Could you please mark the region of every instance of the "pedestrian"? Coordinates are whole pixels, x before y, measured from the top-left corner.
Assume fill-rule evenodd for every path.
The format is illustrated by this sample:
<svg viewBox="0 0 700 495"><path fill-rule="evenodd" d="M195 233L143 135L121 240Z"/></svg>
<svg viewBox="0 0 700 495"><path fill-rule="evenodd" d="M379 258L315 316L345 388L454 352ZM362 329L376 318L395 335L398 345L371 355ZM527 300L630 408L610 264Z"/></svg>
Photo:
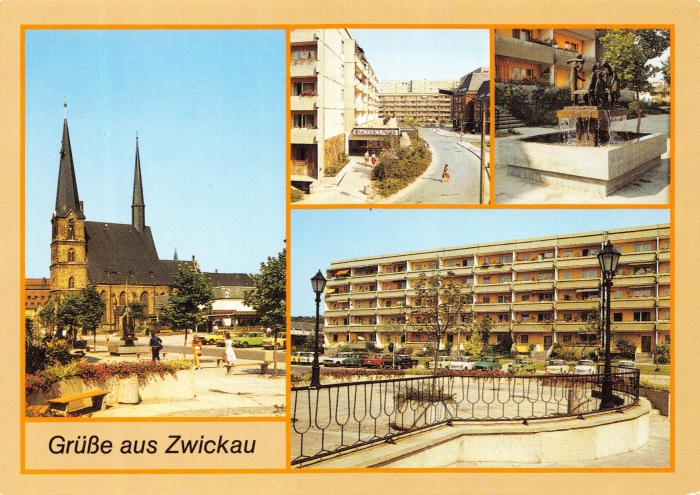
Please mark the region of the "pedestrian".
<svg viewBox="0 0 700 495"><path fill-rule="evenodd" d="M425 345L422 350L423 352L423 356L426 356L427 354L427 348Z"/></svg>
<svg viewBox="0 0 700 495"><path fill-rule="evenodd" d="M195 334L192 340L192 344L194 364L195 370L201 370L200 357L202 352L201 350L202 342L199 336Z"/></svg>
<svg viewBox="0 0 700 495"><path fill-rule="evenodd" d="M370 150L366 150L365 154L364 155L364 163L365 165L369 165L370 156L369 151Z"/></svg>
<svg viewBox="0 0 700 495"><path fill-rule="evenodd" d="M152 355L152 361L160 361L159 353L162 348L162 340L158 337L156 332L153 332L151 337L149 341L149 345L151 349Z"/></svg>
<svg viewBox="0 0 700 495"><path fill-rule="evenodd" d="M442 180L444 181L448 181L450 177L448 170L448 164L445 164L442 175Z"/></svg>
<svg viewBox="0 0 700 495"><path fill-rule="evenodd" d="M372 166L375 166L376 164L377 159L375 154L373 153L371 156L371 160Z"/></svg>
<svg viewBox="0 0 700 495"><path fill-rule="evenodd" d="M225 339L224 343L225 347L223 358L227 367L227 374L230 374L231 370L234 366L234 361L237 359L233 348L233 341L232 341L229 333L225 333Z"/></svg>

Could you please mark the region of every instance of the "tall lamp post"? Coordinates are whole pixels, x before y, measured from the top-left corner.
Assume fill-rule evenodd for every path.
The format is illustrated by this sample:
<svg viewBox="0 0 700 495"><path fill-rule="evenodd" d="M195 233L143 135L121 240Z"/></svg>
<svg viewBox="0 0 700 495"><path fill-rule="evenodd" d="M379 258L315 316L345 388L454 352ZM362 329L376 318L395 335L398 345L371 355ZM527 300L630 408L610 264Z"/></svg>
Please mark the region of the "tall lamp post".
<svg viewBox="0 0 700 495"><path fill-rule="evenodd" d="M600 408L601 410L614 408L615 404L611 371L610 352L610 342L611 338L610 321L610 294L612 285L612 280L615 274L621 253L614 249L610 241L607 241L602 251L598 254L598 258L602 273L603 301L605 316L604 320L605 328L605 359Z"/></svg>
<svg viewBox="0 0 700 495"><path fill-rule="evenodd" d="M321 295L325 288L326 280L319 269L317 274L311 279L312 287L316 295L316 313L315 328L314 351L314 358L312 366L311 387L316 388L320 388L320 370L318 352L319 328L319 310L321 298Z"/></svg>

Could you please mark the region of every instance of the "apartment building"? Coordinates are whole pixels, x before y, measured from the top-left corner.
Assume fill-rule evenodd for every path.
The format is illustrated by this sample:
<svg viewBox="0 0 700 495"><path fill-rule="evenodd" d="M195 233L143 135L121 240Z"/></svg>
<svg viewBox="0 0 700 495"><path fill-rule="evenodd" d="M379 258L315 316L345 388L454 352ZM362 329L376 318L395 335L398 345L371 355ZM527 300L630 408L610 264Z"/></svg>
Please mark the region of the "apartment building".
<svg viewBox="0 0 700 495"><path fill-rule="evenodd" d="M290 72L291 141L292 184L307 192L323 175L325 167L337 163L343 154L348 152L348 136L354 127L378 118L377 79L362 50L346 29L297 29L290 32L291 65Z"/></svg>
<svg viewBox="0 0 700 495"><path fill-rule="evenodd" d="M480 128L482 117L484 111L488 112L490 97L490 69L487 67L482 67L464 76L460 81L458 88L453 92L444 91L451 96L450 117L452 122L453 128L465 131L469 131ZM487 119L487 132L489 128L489 122Z"/></svg>
<svg viewBox="0 0 700 495"><path fill-rule="evenodd" d="M521 82L525 84L540 80L544 80L557 87L565 87L569 85L570 66L567 61L581 55L584 61L584 77L589 80L594 62L600 58L602 48L597 40L605 34L605 30L586 29L582 30L560 29L519 28L515 29L495 29L495 57L496 83Z"/></svg>
<svg viewBox="0 0 700 495"><path fill-rule="evenodd" d="M403 345L422 347L430 337L411 326L422 317L416 287L421 275L438 272L461 287L461 291L469 296L474 318L488 317L493 323L491 342L496 344L509 335L519 351L525 352L533 346L545 350L555 343L578 345L595 345L598 334L590 330L589 314L601 311L601 276L597 255L607 239L622 253L611 294L611 328L614 335L635 343L641 353L651 353L656 345L670 341L671 307L670 303L671 277L670 226L663 224L638 227L552 236L352 259L332 262L327 272L324 319L326 344L330 346L353 341L371 341L380 347L386 347L397 324L403 331ZM447 334L441 344L460 345L472 335L468 327L458 335Z"/></svg>
<svg viewBox="0 0 700 495"><path fill-rule="evenodd" d="M450 121L450 116L451 98L447 95L435 93L391 93L391 94L379 94L379 114L381 118L398 118L411 117L423 122L437 122L441 120Z"/></svg>
<svg viewBox="0 0 700 495"><path fill-rule="evenodd" d="M422 79L420 80L393 80L379 81L377 85L377 89L380 94L401 93L438 93L440 89L447 90L456 90L461 81L457 79L452 79L430 80Z"/></svg>

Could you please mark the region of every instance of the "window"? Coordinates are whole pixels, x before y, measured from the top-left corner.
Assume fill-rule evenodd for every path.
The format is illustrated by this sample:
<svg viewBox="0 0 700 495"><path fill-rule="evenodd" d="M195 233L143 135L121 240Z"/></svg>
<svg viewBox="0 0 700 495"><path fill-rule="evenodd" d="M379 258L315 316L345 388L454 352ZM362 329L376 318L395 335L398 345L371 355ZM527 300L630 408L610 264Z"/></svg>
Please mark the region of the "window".
<svg viewBox="0 0 700 495"><path fill-rule="evenodd" d="M546 259L552 259L554 257L554 253L550 252L546 252L548 253L543 253L543 258Z"/></svg>
<svg viewBox="0 0 700 495"><path fill-rule="evenodd" d="M497 302L500 303L510 303L511 301L511 300L510 296L504 295L499 295L497 298Z"/></svg>
<svg viewBox="0 0 700 495"><path fill-rule="evenodd" d="M521 315L520 319L522 323L525 323L529 322L529 315Z"/></svg>
<svg viewBox="0 0 700 495"><path fill-rule="evenodd" d="M572 272L563 272L562 275L562 279L565 280L571 280L572 278Z"/></svg>
<svg viewBox="0 0 700 495"><path fill-rule="evenodd" d="M511 280L511 276L509 275L500 275L497 277L498 283L509 283Z"/></svg>
<svg viewBox="0 0 700 495"><path fill-rule="evenodd" d="M338 340L338 334L333 334L333 342L337 342Z"/></svg>
<svg viewBox="0 0 700 495"><path fill-rule="evenodd" d="M524 335L520 335L519 338L520 344L528 344L529 340L529 336L526 334L522 334Z"/></svg>
<svg viewBox="0 0 700 495"><path fill-rule="evenodd" d="M512 256L510 255L500 255L502 256L498 256L498 262L501 263L505 263L512 262Z"/></svg>
<svg viewBox="0 0 700 495"><path fill-rule="evenodd" d="M522 261L526 261L530 260L530 255L529 253L527 254L523 254L521 255L521 259Z"/></svg>
<svg viewBox="0 0 700 495"><path fill-rule="evenodd" d="M590 270L583 270L581 274L581 278L584 279L588 279L597 278L599 277L598 272L598 270L594 269Z"/></svg>
<svg viewBox="0 0 700 495"><path fill-rule="evenodd" d="M571 322L572 320L572 314L563 314L563 321L566 322Z"/></svg>
<svg viewBox="0 0 700 495"><path fill-rule="evenodd" d="M501 343L504 341L505 335L501 333L497 334L496 335L496 341L497 343Z"/></svg>
<svg viewBox="0 0 700 495"><path fill-rule="evenodd" d="M315 128L315 114L293 114L293 128Z"/></svg>
<svg viewBox="0 0 700 495"><path fill-rule="evenodd" d="M490 258L486 257L484 259L483 257L481 264L483 265L490 264Z"/></svg>
<svg viewBox="0 0 700 495"><path fill-rule="evenodd" d="M71 263L75 261L75 252L72 248L68 250L67 257L69 263Z"/></svg>
<svg viewBox="0 0 700 495"><path fill-rule="evenodd" d="M624 295L622 290L615 290L613 294L613 298L615 299L619 299L623 298L623 294Z"/></svg>
<svg viewBox="0 0 700 495"><path fill-rule="evenodd" d="M623 320L623 314L618 312L616 312L612 314L614 323L615 322L622 322Z"/></svg>
<svg viewBox="0 0 700 495"><path fill-rule="evenodd" d="M540 280L551 280L553 277L554 276L550 273L541 273L537 275L537 279Z"/></svg>
<svg viewBox="0 0 700 495"><path fill-rule="evenodd" d="M569 258L573 256L573 252L571 251L564 251L562 254L564 258Z"/></svg>
<svg viewBox="0 0 700 495"><path fill-rule="evenodd" d="M70 277L68 283L68 288L71 289L75 288L75 282L73 277Z"/></svg>
<svg viewBox="0 0 700 495"><path fill-rule="evenodd" d="M562 337L562 343L570 343L571 341L571 334L564 334Z"/></svg>
<svg viewBox="0 0 700 495"><path fill-rule="evenodd" d="M502 314L498 315L498 322L500 322L505 323L510 322L510 315L507 315Z"/></svg>
<svg viewBox="0 0 700 495"><path fill-rule="evenodd" d="M650 312L646 311L642 312L634 312L633 319L635 321L650 321Z"/></svg>
<svg viewBox="0 0 700 495"><path fill-rule="evenodd" d="M364 308L364 302L358 302L357 304L357 308L359 309Z"/></svg>
<svg viewBox="0 0 700 495"><path fill-rule="evenodd" d="M533 279L532 275L527 274L523 274L521 277L521 281L532 281Z"/></svg>
<svg viewBox="0 0 700 495"><path fill-rule="evenodd" d="M75 237L75 224L73 219L68 220L67 237L69 239L74 239Z"/></svg>
<svg viewBox="0 0 700 495"><path fill-rule="evenodd" d="M385 303L385 307L388 308L392 307L391 306L391 301L387 300Z"/></svg>
<svg viewBox="0 0 700 495"><path fill-rule="evenodd" d="M310 96L315 95L315 82L295 82L292 86L292 96Z"/></svg>
<svg viewBox="0 0 700 495"><path fill-rule="evenodd" d="M490 284L491 281L490 277L483 277L482 282L484 284Z"/></svg>
<svg viewBox="0 0 700 495"><path fill-rule="evenodd" d="M483 296L482 299L482 304L489 304L490 302L490 296Z"/></svg>
<svg viewBox="0 0 700 495"><path fill-rule="evenodd" d="M541 313L537 315L538 317L538 322L551 321L552 317L551 313Z"/></svg>
<svg viewBox="0 0 700 495"><path fill-rule="evenodd" d="M632 297L651 297L651 289L647 288L648 289L634 289L633 292Z"/></svg>
<svg viewBox="0 0 700 495"><path fill-rule="evenodd" d="M661 289L661 296L664 297L670 297L670 288L668 287L666 287Z"/></svg>
<svg viewBox="0 0 700 495"><path fill-rule="evenodd" d="M563 299L564 301L568 301L572 300L572 295L570 293L567 293L563 294Z"/></svg>
<svg viewBox="0 0 700 495"><path fill-rule="evenodd" d="M464 267L473 266L474 264L474 260L472 259L465 259L467 260L463 260L462 265Z"/></svg>
<svg viewBox="0 0 700 495"><path fill-rule="evenodd" d="M447 267L453 267L455 266L455 262L453 261L448 261L447 263Z"/></svg>
<svg viewBox="0 0 700 495"><path fill-rule="evenodd" d="M643 244L639 244L634 246L634 249L633 247L634 252L647 252L652 251L652 244L650 243L647 243Z"/></svg>
<svg viewBox="0 0 700 495"><path fill-rule="evenodd" d="M292 52L292 59L295 60L300 60L315 59L315 50L310 49L306 48L308 49L297 50Z"/></svg>
<svg viewBox="0 0 700 495"><path fill-rule="evenodd" d="M551 293L543 293L538 295L538 301L542 302L543 301L552 301L553 299L553 294Z"/></svg>
<svg viewBox="0 0 700 495"><path fill-rule="evenodd" d="M530 295L528 294L522 294L521 297L521 301L524 302L528 302L530 299Z"/></svg>

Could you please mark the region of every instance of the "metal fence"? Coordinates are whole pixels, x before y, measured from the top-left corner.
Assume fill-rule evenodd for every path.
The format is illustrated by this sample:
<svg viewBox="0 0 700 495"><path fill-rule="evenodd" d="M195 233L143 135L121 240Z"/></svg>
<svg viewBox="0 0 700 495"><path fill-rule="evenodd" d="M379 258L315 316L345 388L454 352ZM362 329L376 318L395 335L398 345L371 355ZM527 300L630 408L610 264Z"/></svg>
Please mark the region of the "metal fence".
<svg viewBox="0 0 700 495"><path fill-rule="evenodd" d="M453 374L323 385L319 388L294 387L291 392L292 410L292 465L300 465L375 444L390 441L394 438L439 426L460 422L541 420L571 416L576 417L599 412L603 374L587 375L538 375L528 376ZM637 404L639 395L639 370L618 369L613 372L612 378L615 409L624 409Z"/></svg>

